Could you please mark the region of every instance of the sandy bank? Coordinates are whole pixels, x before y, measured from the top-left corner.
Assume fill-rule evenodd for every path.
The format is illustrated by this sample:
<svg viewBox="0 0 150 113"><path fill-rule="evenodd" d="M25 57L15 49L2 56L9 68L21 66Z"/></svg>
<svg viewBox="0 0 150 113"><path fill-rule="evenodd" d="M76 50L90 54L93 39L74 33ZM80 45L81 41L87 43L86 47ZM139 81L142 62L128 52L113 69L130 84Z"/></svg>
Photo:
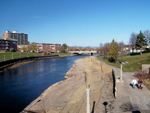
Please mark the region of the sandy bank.
<svg viewBox="0 0 150 113"><path fill-rule="evenodd" d="M95 108L96 109L102 97L109 96L108 98L113 98L112 87L112 78L111 73L112 69L102 65L101 64L100 62L96 60L92 57L87 57L83 59L76 60L75 63L70 70L66 73L65 78L67 78L66 80L62 81L59 82L51 86L46 90L35 100L23 110L26 111L30 111L39 112L46 111L49 113L85 113L86 111L86 89L87 85L90 85L91 93L90 92L91 104L91 112L93 109L93 104ZM107 90L102 89L104 88L105 86Z"/></svg>

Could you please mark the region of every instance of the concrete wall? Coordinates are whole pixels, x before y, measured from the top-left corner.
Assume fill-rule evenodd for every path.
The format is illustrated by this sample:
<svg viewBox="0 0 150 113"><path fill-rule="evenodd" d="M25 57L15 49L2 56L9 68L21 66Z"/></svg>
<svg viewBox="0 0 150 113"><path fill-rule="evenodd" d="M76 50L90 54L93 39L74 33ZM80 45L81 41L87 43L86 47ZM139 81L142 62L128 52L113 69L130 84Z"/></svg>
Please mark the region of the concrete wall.
<svg viewBox="0 0 150 113"><path fill-rule="evenodd" d="M142 71L146 71L144 72L149 73L150 64L142 64Z"/></svg>
<svg viewBox="0 0 150 113"><path fill-rule="evenodd" d="M25 61L29 61L41 59L46 59L55 57L59 57L59 55L49 55L45 56L38 56L26 57L14 59L4 60L6 61L0 61L0 71L4 70L4 69L8 68L16 63L20 63Z"/></svg>

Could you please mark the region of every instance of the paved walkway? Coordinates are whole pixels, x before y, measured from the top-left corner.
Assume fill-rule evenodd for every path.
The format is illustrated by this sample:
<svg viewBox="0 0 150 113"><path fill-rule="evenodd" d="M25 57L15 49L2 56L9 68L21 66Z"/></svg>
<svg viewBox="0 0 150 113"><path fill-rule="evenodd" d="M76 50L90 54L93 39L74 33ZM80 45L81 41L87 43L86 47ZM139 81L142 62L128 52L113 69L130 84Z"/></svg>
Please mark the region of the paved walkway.
<svg viewBox="0 0 150 113"><path fill-rule="evenodd" d="M134 90L130 85L130 84L134 77L133 78L134 73L133 72L129 73L131 72L123 72L122 74L122 78L123 82L118 82L116 83L117 87L116 99L118 99L124 97L129 97L130 101L132 105L133 111L137 111L138 110L142 112L143 113L150 113L150 91L144 86L146 85L143 85L143 89L138 89L137 86ZM106 64L105 62L99 60L102 64L103 65L107 66L113 69L115 73L115 75L119 75L120 77L120 71L121 73L120 69Z"/></svg>

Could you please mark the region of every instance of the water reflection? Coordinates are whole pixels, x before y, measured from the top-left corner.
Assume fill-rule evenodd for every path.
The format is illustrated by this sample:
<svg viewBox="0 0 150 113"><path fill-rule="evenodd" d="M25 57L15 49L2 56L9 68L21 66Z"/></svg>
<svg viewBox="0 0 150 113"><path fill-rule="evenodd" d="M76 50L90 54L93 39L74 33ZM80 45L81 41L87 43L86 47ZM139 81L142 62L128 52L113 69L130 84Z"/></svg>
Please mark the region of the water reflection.
<svg viewBox="0 0 150 113"><path fill-rule="evenodd" d="M7 70L1 73L0 74L0 101L1 99L0 106L0 112L4 113L3 112L7 113L13 112L17 113L19 112L31 102L35 99L46 89L51 85L57 82L66 79L61 75L65 74L71 67L73 63L74 65L74 60L79 59L84 57L86 56L74 56L72 57L58 58L46 60L41 60L20 66L16 68Z"/></svg>

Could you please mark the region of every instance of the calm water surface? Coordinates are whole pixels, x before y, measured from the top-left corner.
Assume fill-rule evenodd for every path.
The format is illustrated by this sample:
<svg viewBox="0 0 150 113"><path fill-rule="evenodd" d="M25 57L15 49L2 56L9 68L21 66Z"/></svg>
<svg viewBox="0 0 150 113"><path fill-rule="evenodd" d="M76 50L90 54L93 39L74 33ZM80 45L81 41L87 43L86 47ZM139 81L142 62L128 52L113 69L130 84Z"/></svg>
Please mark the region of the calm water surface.
<svg viewBox="0 0 150 113"><path fill-rule="evenodd" d="M73 57L57 58L46 60L41 60L27 64L20 66L16 68L7 70L1 73L0 74L0 113L18 113L21 111L29 104L35 99L46 89L53 84L60 81L65 79L62 75L66 73L72 66L74 64L74 60L82 58L87 56L71 56Z"/></svg>

